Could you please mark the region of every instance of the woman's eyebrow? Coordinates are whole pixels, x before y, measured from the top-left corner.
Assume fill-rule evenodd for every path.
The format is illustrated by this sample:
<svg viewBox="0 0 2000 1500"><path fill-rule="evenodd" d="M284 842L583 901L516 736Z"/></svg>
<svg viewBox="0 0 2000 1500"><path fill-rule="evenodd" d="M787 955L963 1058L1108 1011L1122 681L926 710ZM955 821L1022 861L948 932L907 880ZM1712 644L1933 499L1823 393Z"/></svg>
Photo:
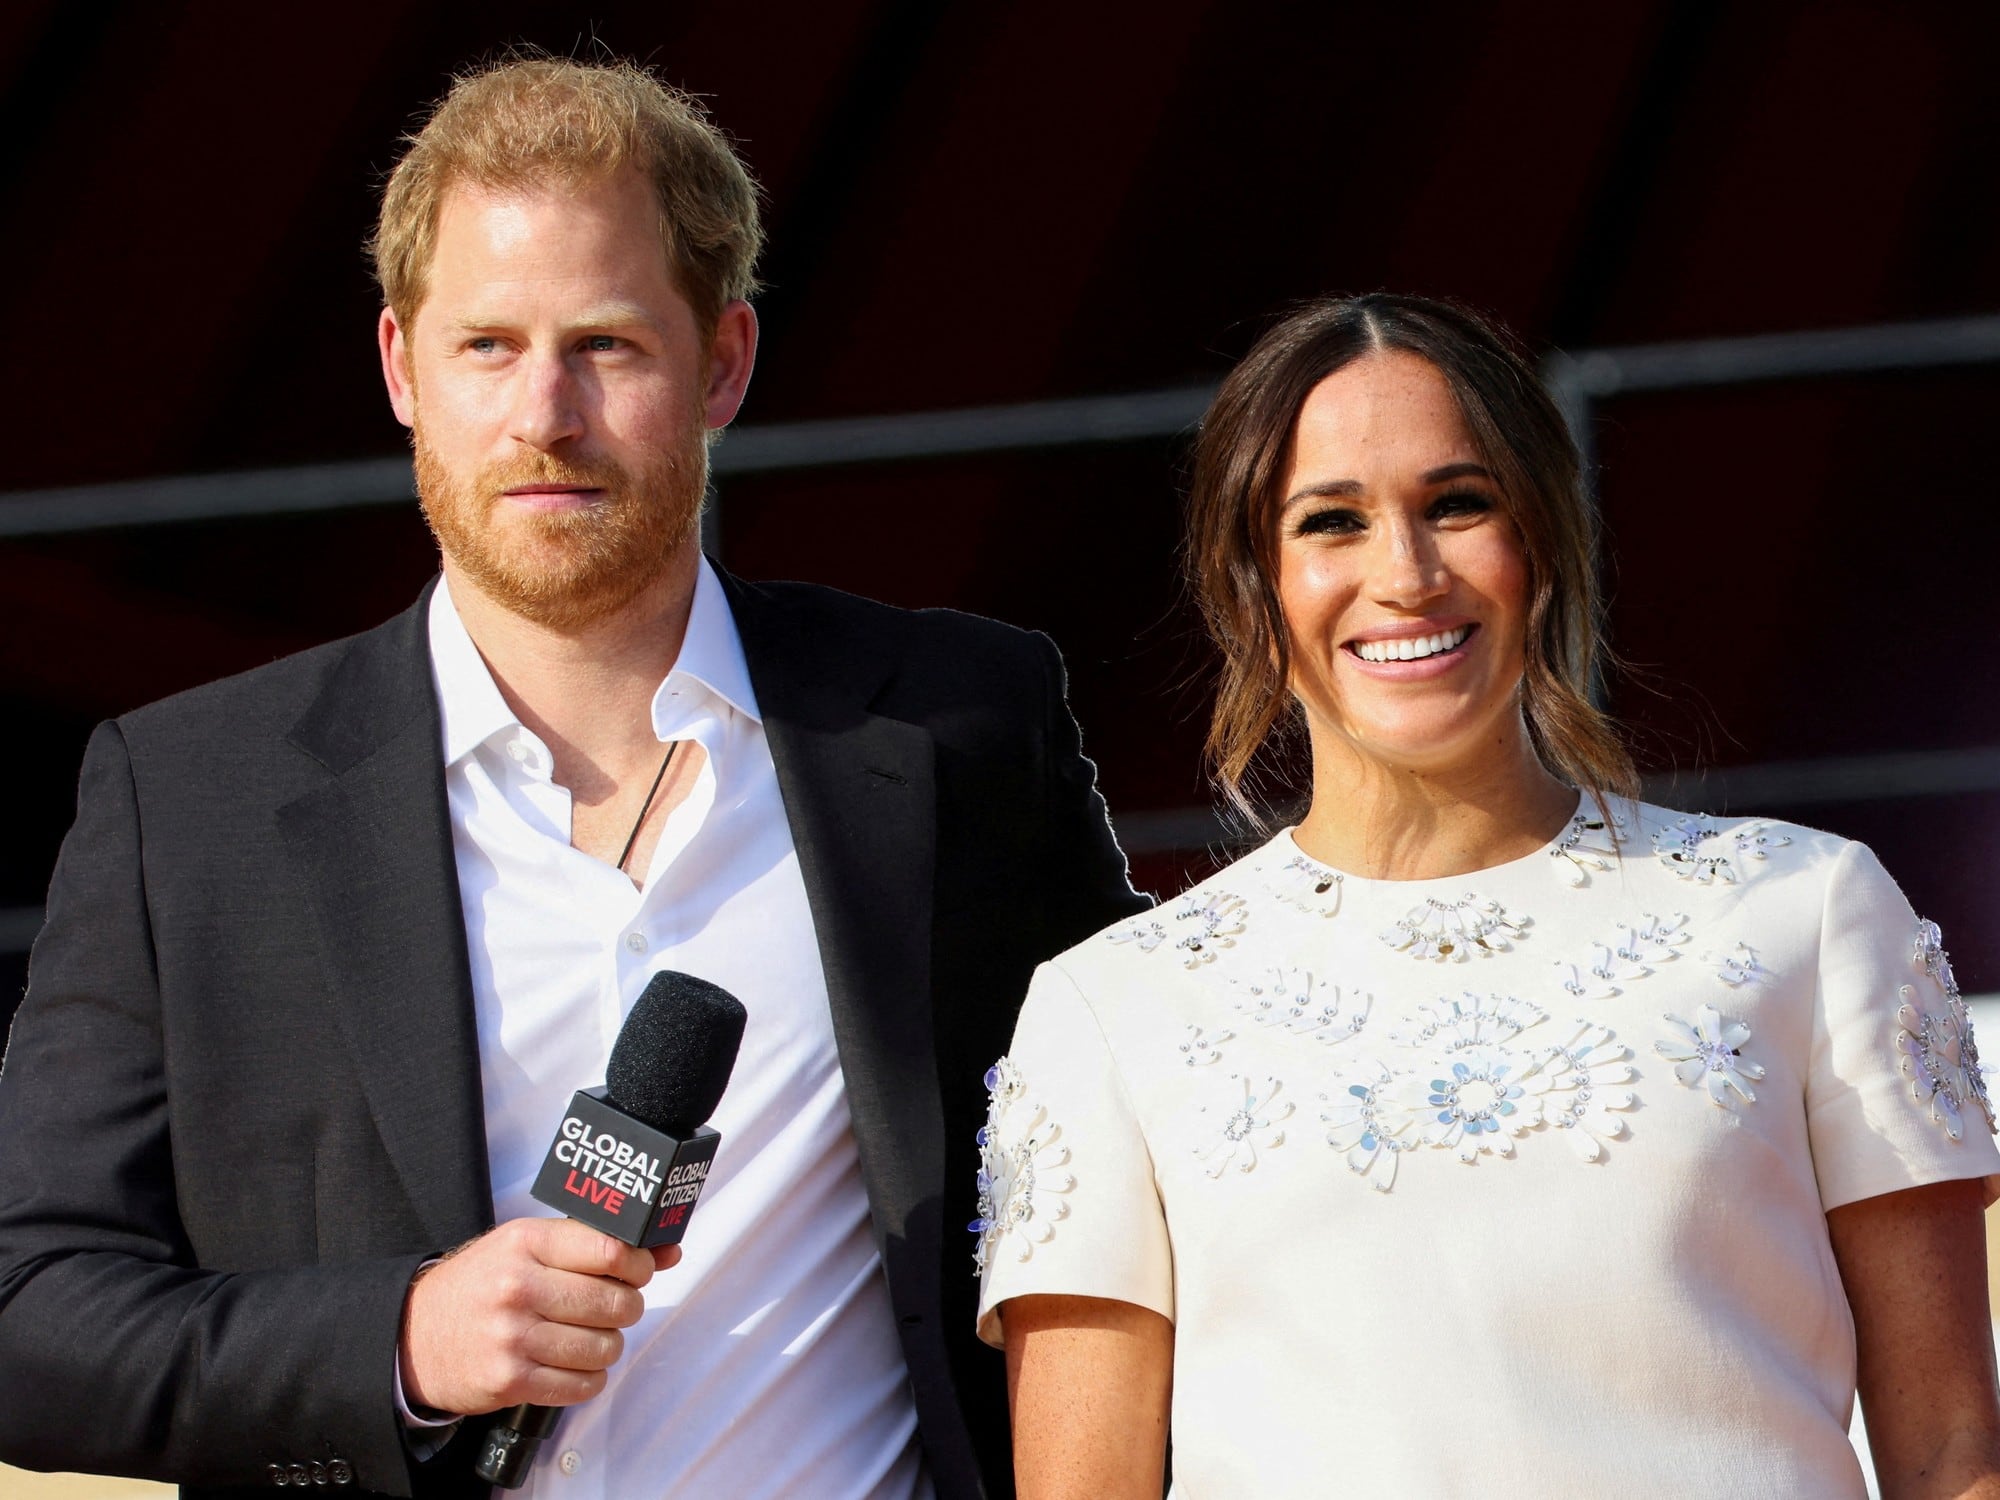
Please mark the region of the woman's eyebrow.
<svg viewBox="0 0 2000 1500"><path fill-rule="evenodd" d="M1341 479L1310 482L1288 496L1284 502L1284 508L1288 508L1303 500L1313 498L1350 498L1359 496L1365 492L1362 482L1356 479Z"/></svg>
<svg viewBox="0 0 2000 1500"><path fill-rule="evenodd" d="M1465 477L1477 477L1492 480L1494 476L1483 466L1474 462L1457 462L1432 469L1424 473L1421 480L1427 485L1434 485Z"/></svg>

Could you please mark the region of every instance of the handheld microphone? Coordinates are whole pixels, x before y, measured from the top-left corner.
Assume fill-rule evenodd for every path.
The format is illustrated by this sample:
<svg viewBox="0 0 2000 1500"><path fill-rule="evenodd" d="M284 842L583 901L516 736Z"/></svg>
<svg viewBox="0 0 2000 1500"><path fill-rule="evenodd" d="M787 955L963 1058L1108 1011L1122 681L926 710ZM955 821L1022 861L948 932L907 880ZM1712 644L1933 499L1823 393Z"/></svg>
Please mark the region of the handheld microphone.
<svg viewBox="0 0 2000 1500"><path fill-rule="evenodd" d="M726 1089L748 1016L735 996L707 981L677 971L661 971L653 977L627 1017L610 1053L605 1086L576 1092L531 1192L536 1200L630 1245L648 1248L680 1242L721 1138L705 1123ZM480 1478L506 1489L522 1486L541 1442L554 1430L563 1408L525 1404L497 1415L474 1467Z"/></svg>

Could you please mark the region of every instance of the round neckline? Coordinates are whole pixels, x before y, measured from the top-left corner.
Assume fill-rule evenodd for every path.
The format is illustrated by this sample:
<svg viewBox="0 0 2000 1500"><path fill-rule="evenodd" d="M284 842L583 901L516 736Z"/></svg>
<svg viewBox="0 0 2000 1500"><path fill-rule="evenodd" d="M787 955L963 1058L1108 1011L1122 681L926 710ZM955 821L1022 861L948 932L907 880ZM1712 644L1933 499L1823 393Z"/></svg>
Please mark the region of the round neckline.
<svg viewBox="0 0 2000 1500"><path fill-rule="evenodd" d="M1397 889L1409 889L1474 880L1483 882L1494 876L1520 868L1524 869L1538 859L1547 860L1575 829L1578 817L1592 806L1588 792L1579 789L1576 802L1555 834L1535 849L1512 859L1450 875L1401 878L1364 876L1321 859L1304 850L1296 841L1296 824L1280 829L1271 842L1315 867L1332 872L1344 882L1358 882L1361 886Z"/></svg>

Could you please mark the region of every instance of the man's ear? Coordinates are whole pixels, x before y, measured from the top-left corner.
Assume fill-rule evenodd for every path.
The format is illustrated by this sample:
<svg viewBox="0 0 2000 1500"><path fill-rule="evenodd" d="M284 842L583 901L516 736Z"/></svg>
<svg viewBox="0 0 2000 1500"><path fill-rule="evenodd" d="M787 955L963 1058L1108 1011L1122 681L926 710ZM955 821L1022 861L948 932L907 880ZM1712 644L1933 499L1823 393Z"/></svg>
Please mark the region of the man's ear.
<svg viewBox="0 0 2000 1500"><path fill-rule="evenodd" d="M744 399L754 366L759 326L754 310L745 300L735 299L726 304L718 318L709 351L707 396L705 406L706 425L711 429L723 428L735 417Z"/></svg>
<svg viewBox="0 0 2000 1500"><path fill-rule="evenodd" d="M385 306L378 321L378 343L383 376L392 409L399 422L408 427L413 426L415 410L415 384L410 371L405 334L393 310Z"/></svg>

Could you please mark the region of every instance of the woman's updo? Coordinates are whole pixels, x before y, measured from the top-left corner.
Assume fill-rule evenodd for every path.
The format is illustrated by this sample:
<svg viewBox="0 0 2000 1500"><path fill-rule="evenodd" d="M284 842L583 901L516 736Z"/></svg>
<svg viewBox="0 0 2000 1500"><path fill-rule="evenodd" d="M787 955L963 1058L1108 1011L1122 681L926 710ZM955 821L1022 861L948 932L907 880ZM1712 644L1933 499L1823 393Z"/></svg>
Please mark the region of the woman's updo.
<svg viewBox="0 0 2000 1500"><path fill-rule="evenodd" d="M1600 652L1600 603L1595 572L1596 521L1582 491L1578 453L1566 426L1523 351L1503 330L1464 308L1417 296L1378 294L1311 301L1277 321L1228 375L1202 421L1196 445L1185 541L1185 571L1222 662L1205 749L1213 778L1240 812L1256 820L1245 786L1252 764L1274 733L1299 722L1290 682L1291 650L1279 601L1276 514L1299 410L1318 383L1362 356L1396 350L1420 356L1437 368L1451 390L1483 464L1494 476L1525 553L1529 590L1522 703L1528 731L1541 761L1555 776L1596 796L1636 793L1637 775L1613 724L1590 700Z"/></svg>

